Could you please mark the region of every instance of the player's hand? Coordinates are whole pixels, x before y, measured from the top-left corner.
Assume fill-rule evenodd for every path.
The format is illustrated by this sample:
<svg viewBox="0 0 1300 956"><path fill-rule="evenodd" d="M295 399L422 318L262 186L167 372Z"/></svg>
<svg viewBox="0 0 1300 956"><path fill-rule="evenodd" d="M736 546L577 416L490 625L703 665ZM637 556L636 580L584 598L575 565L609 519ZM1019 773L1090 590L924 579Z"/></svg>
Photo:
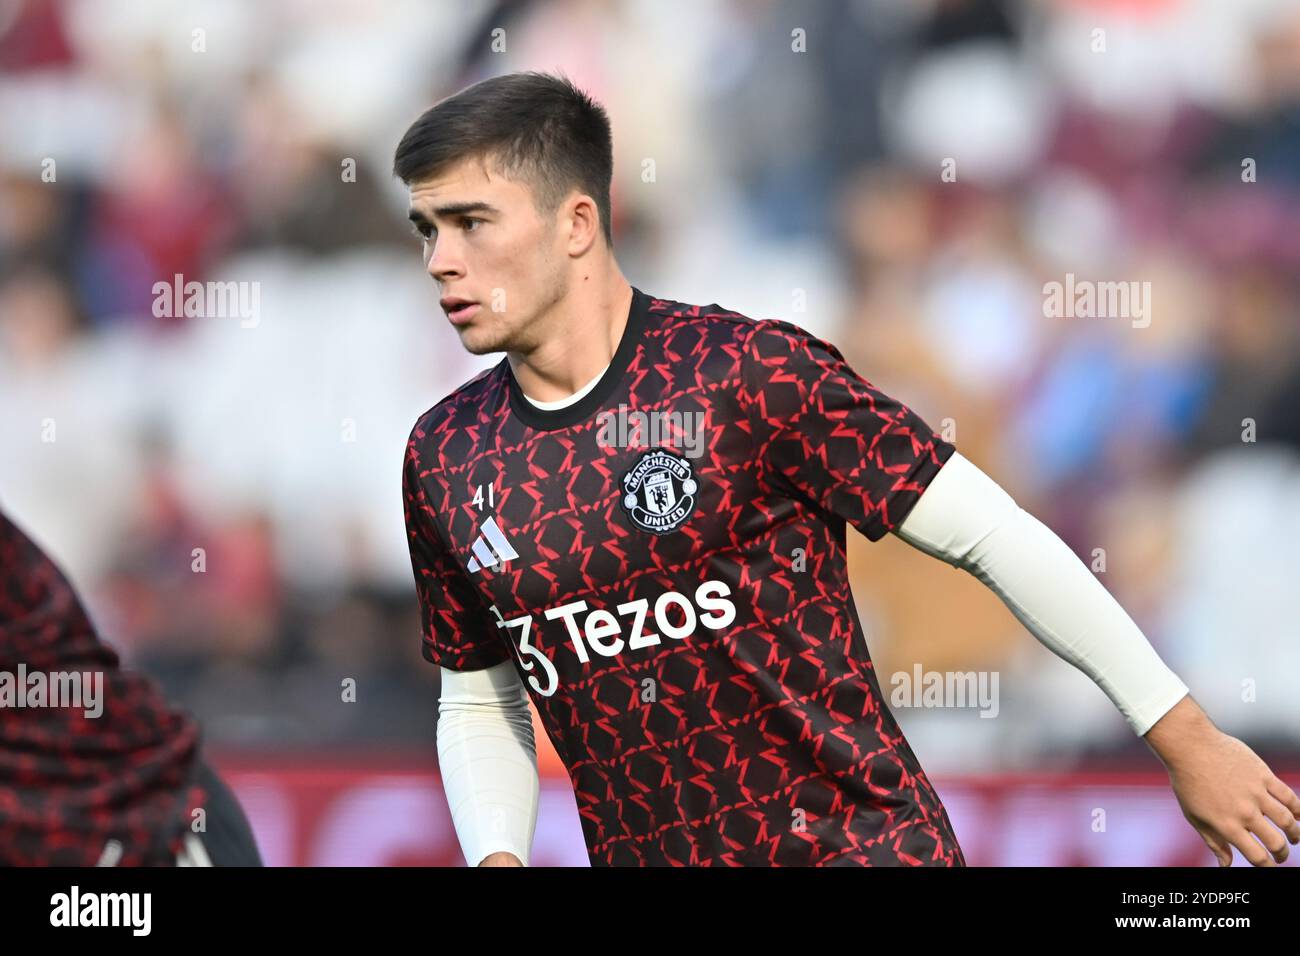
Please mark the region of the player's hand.
<svg viewBox="0 0 1300 956"><path fill-rule="evenodd" d="M478 865L479 867L496 866L508 866L523 867L522 863L514 854L504 851L499 851L488 855Z"/></svg>
<svg viewBox="0 0 1300 956"><path fill-rule="evenodd" d="M1289 843L1300 844L1300 798L1243 742L1218 730L1188 695L1157 723L1145 737L1167 768L1172 787L1185 816L1223 866L1231 866L1233 846L1254 866L1275 866L1289 858Z"/></svg>

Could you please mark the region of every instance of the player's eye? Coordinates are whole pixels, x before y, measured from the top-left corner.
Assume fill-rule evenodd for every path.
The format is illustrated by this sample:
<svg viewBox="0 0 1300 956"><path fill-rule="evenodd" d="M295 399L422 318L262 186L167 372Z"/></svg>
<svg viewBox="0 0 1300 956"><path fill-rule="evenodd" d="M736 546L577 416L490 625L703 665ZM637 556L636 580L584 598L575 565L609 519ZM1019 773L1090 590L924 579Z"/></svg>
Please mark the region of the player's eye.
<svg viewBox="0 0 1300 956"><path fill-rule="evenodd" d="M476 231L470 227L470 224L480 225L485 221L474 217L465 216L461 220L462 227L468 232Z"/></svg>

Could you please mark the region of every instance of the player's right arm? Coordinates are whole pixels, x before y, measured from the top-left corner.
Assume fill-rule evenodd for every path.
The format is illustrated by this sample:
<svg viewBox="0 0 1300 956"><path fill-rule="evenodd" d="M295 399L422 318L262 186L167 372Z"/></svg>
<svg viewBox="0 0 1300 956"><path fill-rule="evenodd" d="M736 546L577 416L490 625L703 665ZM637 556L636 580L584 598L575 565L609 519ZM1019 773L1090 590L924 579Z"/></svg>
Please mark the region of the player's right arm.
<svg viewBox="0 0 1300 956"><path fill-rule="evenodd" d="M408 446L403 472L403 499L408 542L421 611L423 656L440 667L442 685L436 736L442 780L458 839L468 865L527 865L535 828L540 786L531 711L505 638L464 572L448 550L420 476L418 452L414 440Z"/></svg>
<svg viewBox="0 0 1300 956"><path fill-rule="evenodd" d="M469 865L527 865L535 829L540 786L531 711L525 691L511 660L481 670L465 671L441 670L442 683L437 728L437 748L443 784L462 851Z"/></svg>

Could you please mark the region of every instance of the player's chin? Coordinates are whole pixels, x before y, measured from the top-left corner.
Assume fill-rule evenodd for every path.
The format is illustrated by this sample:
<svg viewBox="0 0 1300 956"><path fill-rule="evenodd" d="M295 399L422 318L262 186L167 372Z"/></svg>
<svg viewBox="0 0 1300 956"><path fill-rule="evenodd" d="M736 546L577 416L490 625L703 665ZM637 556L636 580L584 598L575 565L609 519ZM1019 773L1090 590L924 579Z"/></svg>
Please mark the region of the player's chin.
<svg viewBox="0 0 1300 956"><path fill-rule="evenodd" d="M506 344L497 330L487 329L471 325L457 328L462 345L470 354L479 355L489 354L506 350Z"/></svg>

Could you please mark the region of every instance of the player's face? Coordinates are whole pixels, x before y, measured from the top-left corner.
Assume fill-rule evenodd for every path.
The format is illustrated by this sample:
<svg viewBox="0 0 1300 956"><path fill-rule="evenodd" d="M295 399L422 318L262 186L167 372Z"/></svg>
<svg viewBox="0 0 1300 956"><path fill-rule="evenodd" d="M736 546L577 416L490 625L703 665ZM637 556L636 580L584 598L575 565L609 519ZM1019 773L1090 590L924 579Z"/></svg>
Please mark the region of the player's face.
<svg viewBox="0 0 1300 956"><path fill-rule="evenodd" d="M543 218L535 207L529 184L507 179L474 158L442 174L409 184L409 214L422 239L425 267L438 286L441 307L469 352L479 354L503 351L531 351L539 331L532 321L564 297L567 287L566 263L556 218Z"/></svg>

